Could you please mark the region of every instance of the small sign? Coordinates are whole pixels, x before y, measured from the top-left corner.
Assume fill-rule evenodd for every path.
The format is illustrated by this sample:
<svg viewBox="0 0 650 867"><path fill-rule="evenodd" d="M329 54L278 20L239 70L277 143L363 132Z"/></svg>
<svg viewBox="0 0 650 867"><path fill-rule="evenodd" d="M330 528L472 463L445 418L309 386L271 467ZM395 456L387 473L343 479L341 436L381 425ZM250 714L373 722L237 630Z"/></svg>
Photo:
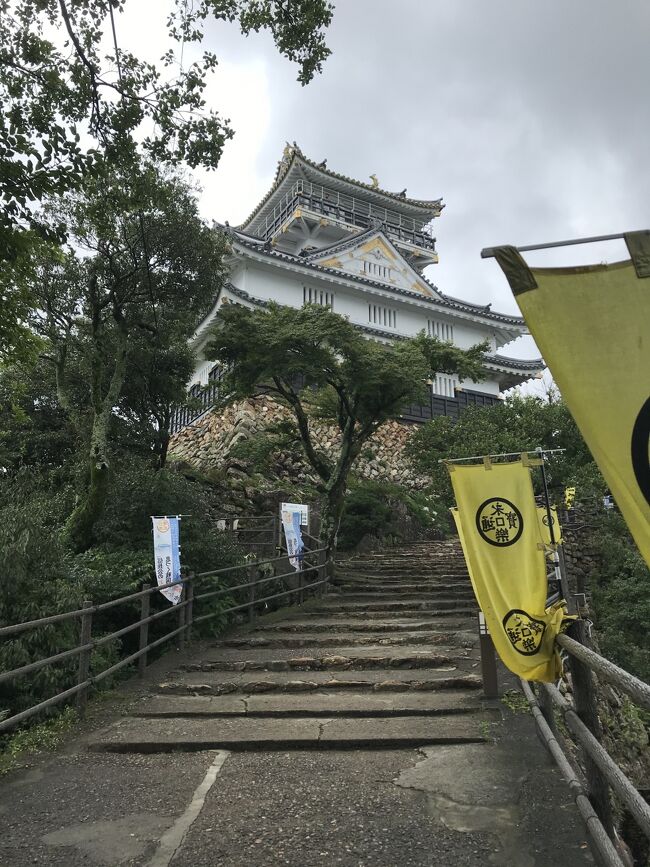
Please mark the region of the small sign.
<svg viewBox="0 0 650 867"><path fill-rule="evenodd" d="M302 526L309 527L309 506L304 504L286 503L281 503L280 508L281 513L286 511L291 513L298 512L300 515L300 525Z"/></svg>

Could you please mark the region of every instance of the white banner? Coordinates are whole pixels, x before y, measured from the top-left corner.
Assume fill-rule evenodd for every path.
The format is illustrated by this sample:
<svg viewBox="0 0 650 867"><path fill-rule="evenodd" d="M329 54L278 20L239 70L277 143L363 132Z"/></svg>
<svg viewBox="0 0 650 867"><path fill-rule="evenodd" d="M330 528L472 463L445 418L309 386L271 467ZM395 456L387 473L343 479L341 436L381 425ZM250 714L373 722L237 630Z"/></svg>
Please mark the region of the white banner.
<svg viewBox="0 0 650 867"><path fill-rule="evenodd" d="M302 539L300 526L301 522L300 511L293 511L283 510L281 514L286 543L290 563L298 572L302 567L302 553L304 546Z"/></svg>
<svg viewBox="0 0 650 867"><path fill-rule="evenodd" d="M154 558L157 583L162 585L181 580L179 536L179 516L152 516L154 548ZM160 591L171 604L176 604L181 600L183 585L179 584L172 587L165 587Z"/></svg>

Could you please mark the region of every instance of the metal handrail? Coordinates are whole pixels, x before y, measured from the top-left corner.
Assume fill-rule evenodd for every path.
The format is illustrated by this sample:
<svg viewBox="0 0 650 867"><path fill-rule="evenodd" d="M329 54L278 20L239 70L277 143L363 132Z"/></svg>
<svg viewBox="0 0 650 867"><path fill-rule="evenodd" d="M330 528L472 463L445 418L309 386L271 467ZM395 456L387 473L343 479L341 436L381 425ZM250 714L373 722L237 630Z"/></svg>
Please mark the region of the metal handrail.
<svg viewBox="0 0 650 867"><path fill-rule="evenodd" d="M558 634L556 641L563 649L589 667L605 680L619 688L627 694L637 706L650 710L650 686L589 648L564 634Z"/></svg>
<svg viewBox="0 0 650 867"><path fill-rule="evenodd" d="M637 706L650 710L650 686L585 645L586 637L584 621L579 620L572 626L581 641L562 633L556 637L557 645L570 654L575 708L553 684L540 683L537 698L527 681L519 680L536 722L541 738L568 782L582 816L591 832L591 838L605 867L623 867L623 862L614 845L615 833L611 813L610 788L616 793L644 834L650 839L650 805L603 746L594 688L593 672L628 695ZM560 744L561 738L557 730L553 711L554 707L560 710L567 729L575 743L582 748L586 774L586 785L577 777Z"/></svg>
<svg viewBox="0 0 650 867"><path fill-rule="evenodd" d="M521 685L543 741L569 786L574 798L575 803L590 834L590 838L597 850L603 864L607 867L625 867L588 797L582 784L559 744L552 728L548 723L527 681L521 680Z"/></svg>
<svg viewBox="0 0 650 867"><path fill-rule="evenodd" d="M329 581L328 548L319 540L314 540L322 547L305 551L304 560L307 569L258 578L257 571L260 566L287 560L287 555L222 568L188 576L179 580L149 587L96 605L87 600L82 608L0 628L0 637L12 637L30 629L73 620L81 620L80 640L78 646L1 673L0 683L16 679L67 659L78 657L78 681L75 685L20 712L0 721L0 733L11 729L48 708L76 696L80 715L84 713L89 688L136 661L139 675L144 676L149 651L178 636L181 647L190 639L193 624L248 608L249 620L254 621L256 605L297 594L299 604L303 601L305 591L321 586L326 593ZM135 630L139 630L139 649L98 674L90 674L90 656L93 650ZM133 623L95 639L91 637L92 615L140 599L140 618ZM212 577L247 568L252 580L198 595L194 595L194 581ZM242 590L249 590L249 601L195 617L194 603L205 599L237 593ZM179 585L183 588L185 598L173 606L153 614L149 613L151 595L163 589ZM148 625L174 612L178 617L178 626L153 642L148 641ZM260 598L256 593L256 586L298 576L298 586ZM303 574L315 571L319 576L319 581L303 584ZM318 554L317 563L310 563L306 558Z"/></svg>

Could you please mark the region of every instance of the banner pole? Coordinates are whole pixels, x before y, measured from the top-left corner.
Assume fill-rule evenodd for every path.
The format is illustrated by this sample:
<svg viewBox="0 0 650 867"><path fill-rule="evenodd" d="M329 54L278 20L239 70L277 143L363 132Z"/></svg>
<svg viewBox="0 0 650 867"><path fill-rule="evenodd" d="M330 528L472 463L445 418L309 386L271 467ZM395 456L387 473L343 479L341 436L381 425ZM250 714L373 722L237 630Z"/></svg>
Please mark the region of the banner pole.
<svg viewBox="0 0 650 867"><path fill-rule="evenodd" d="M545 465L545 455L540 447L537 451L540 455L541 459L541 468L547 517L549 528L550 539L553 546L553 562L555 574L556 588L560 598L563 598L567 604L567 610L570 614L575 613L573 602L570 598L568 583L567 579L562 567L562 562L557 549L559 542L556 545L554 526L554 521L551 509Z"/></svg>
<svg viewBox="0 0 650 867"><path fill-rule="evenodd" d="M624 239L625 233L618 233L609 235L595 236L584 238L564 240L562 241L528 245L514 248L519 252L523 252L586 244L615 240ZM481 250L481 258L490 258L495 256L495 251L499 247L488 247Z"/></svg>

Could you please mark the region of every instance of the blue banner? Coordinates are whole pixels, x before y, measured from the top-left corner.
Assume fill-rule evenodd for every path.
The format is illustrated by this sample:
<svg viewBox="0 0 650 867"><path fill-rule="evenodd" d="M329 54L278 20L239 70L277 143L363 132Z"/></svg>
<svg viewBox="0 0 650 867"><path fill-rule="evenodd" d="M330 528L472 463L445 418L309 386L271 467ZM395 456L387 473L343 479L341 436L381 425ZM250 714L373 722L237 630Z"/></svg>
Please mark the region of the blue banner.
<svg viewBox="0 0 650 867"><path fill-rule="evenodd" d="M157 585L164 585L181 579L179 536L179 516L152 516L154 548L154 557ZM177 604L181 600L183 584L179 584L172 587L164 587L160 592L173 604Z"/></svg>
<svg viewBox="0 0 650 867"><path fill-rule="evenodd" d="M304 549L304 544L302 539L300 522L301 518L300 512L294 511L282 510L282 521L290 564L297 570L302 569L302 553Z"/></svg>

